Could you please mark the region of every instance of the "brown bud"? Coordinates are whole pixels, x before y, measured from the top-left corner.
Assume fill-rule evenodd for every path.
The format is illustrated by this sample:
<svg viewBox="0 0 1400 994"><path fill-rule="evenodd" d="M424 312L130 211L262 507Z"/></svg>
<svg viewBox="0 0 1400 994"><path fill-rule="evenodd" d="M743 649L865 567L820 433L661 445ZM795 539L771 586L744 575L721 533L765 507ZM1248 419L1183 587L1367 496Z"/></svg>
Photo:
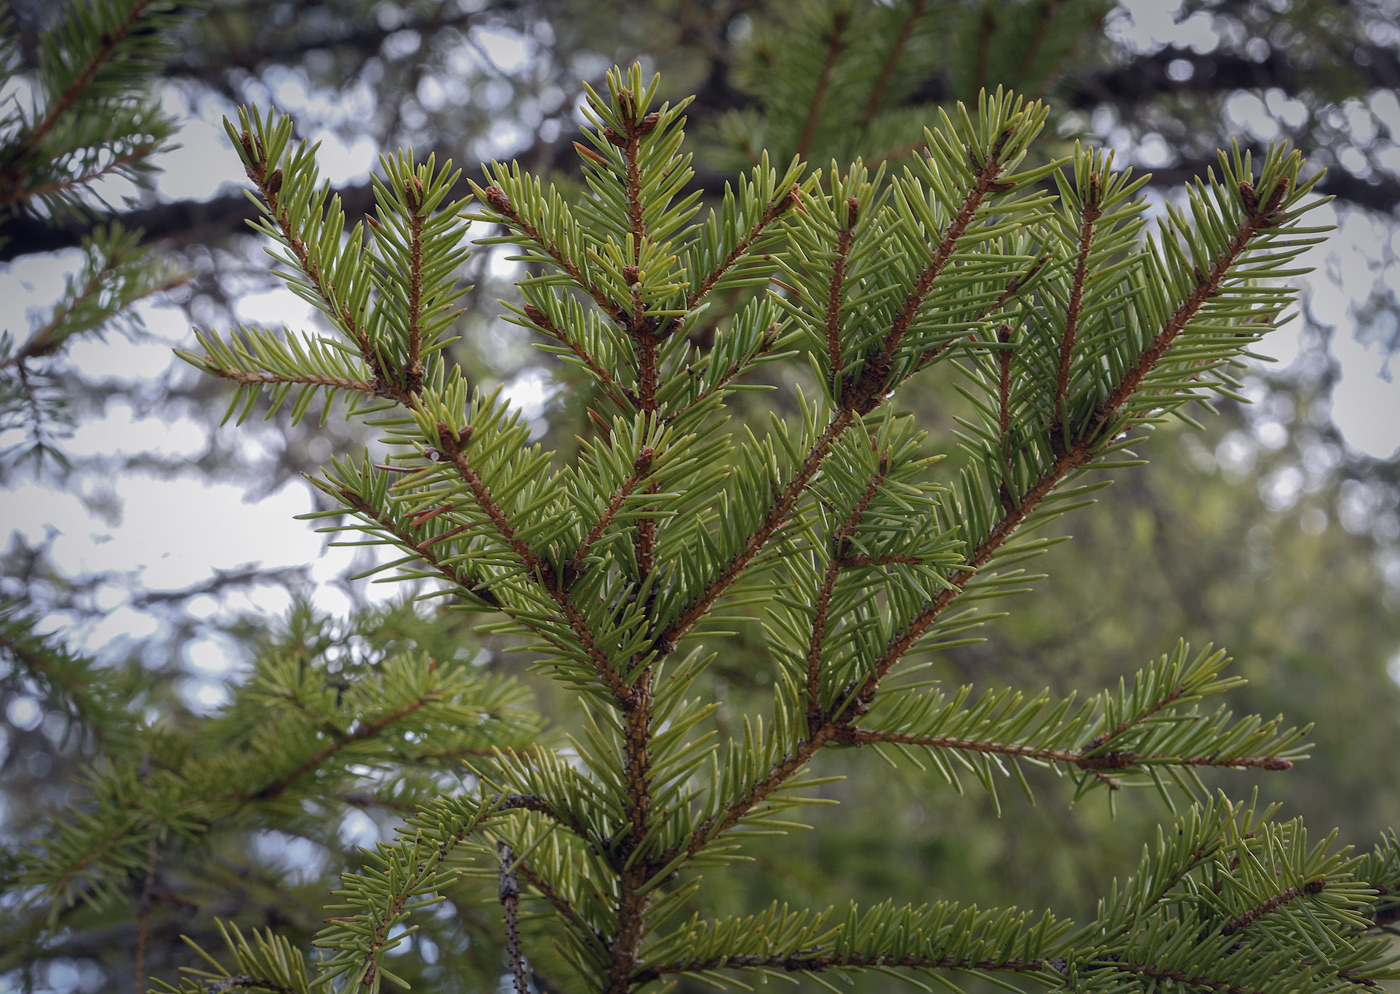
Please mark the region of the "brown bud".
<svg viewBox="0 0 1400 994"><path fill-rule="evenodd" d="M635 471L639 474L645 473L650 467L654 459L655 451L653 447L648 445L641 448L634 464Z"/></svg>
<svg viewBox="0 0 1400 994"><path fill-rule="evenodd" d="M639 281L640 271L636 265L627 264L623 266L622 273L624 279L629 286L635 285Z"/></svg>
<svg viewBox="0 0 1400 994"><path fill-rule="evenodd" d="M474 432L473 425L465 425L457 434L457 440L460 445L465 445L471 438Z"/></svg>
<svg viewBox="0 0 1400 994"><path fill-rule="evenodd" d="M509 198L500 187L493 184L485 189L485 197L488 205L501 214L513 214L513 206Z"/></svg>
<svg viewBox="0 0 1400 994"><path fill-rule="evenodd" d="M628 139L614 129L607 127L601 132L605 139L615 146L620 147L626 147Z"/></svg>
<svg viewBox="0 0 1400 994"><path fill-rule="evenodd" d="M1257 213L1258 207L1258 201L1252 183L1244 181L1239 184L1239 191L1243 202L1247 211L1251 214Z"/></svg>
<svg viewBox="0 0 1400 994"><path fill-rule="evenodd" d="M658 112L650 112L639 123L636 130L639 136L645 136L655 129L659 122L660 116Z"/></svg>
<svg viewBox="0 0 1400 994"><path fill-rule="evenodd" d="M846 227L853 229L856 225L858 219L859 205L858 199L854 196L849 196L846 201L847 212L848 216L847 220Z"/></svg>
<svg viewBox="0 0 1400 994"><path fill-rule="evenodd" d="M544 326L546 323L545 315L534 305L528 303L524 306L523 311L527 319L537 325Z"/></svg>
<svg viewBox="0 0 1400 994"><path fill-rule="evenodd" d="M266 184L267 192L269 196L274 196L280 191L283 181L283 172L279 169L274 169L271 174L267 177Z"/></svg>
<svg viewBox="0 0 1400 994"><path fill-rule="evenodd" d="M599 165L604 166L608 166L608 160L596 151L588 147L577 141L573 141L573 146L580 155L590 160Z"/></svg>

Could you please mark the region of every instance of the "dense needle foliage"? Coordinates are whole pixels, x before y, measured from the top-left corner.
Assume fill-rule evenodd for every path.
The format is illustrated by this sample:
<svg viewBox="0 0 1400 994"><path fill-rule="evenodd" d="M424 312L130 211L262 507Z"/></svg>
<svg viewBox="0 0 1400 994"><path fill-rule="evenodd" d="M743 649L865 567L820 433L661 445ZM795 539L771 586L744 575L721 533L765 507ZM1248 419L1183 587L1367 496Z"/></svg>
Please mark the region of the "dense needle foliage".
<svg viewBox="0 0 1400 994"><path fill-rule="evenodd" d="M1026 588L1052 519L1091 504L1103 471L1130 467L1154 426L1235 388L1232 371L1288 303L1292 260L1319 237L1297 154L1229 152L1154 228L1144 221L1143 181L1091 148L1052 159L1037 149L1047 109L1001 89L939 118L901 166L758 162L709 211L692 189L683 115L636 66L589 93L579 154L587 187L573 198L513 165L491 165L469 201L455 198L456 169L403 152L382 160L374 213L351 225L288 118L249 109L230 125L287 285L326 315L334 334L255 328L200 333L191 363L237 385L229 414L341 412L382 430L374 452L336 457L315 483L335 504L332 528L397 551L385 566L528 654L537 676L559 686L572 736L549 733L521 681L482 673L461 634L404 606L339 633L305 609L263 640L250 678L195 737L139 730L140 762L99 763L88 775L92 800L5 869L21 901L48 905L50 930L76 909L118 907L135 887L142 943L159 865L188 866L185 894L218 887L197 877L236 832L272 828L314 839L334 812L367 807L403 816L398 840L378 845L324 904L314 955L289 935L220 925L227 943L178 983L180 991L396 990L420 970L398 955L415 927L470 937L478 986L625 992L699 980L723 986L769 977L822 983L874 970L947 985L968 974L1079 991L1155 989L1341 991L1398 976L1381 931L1399 917L1400 851L1392 838L1367 857L1200 785L1197 770L1284 771L1306 753L1305 730L1202 703L1238 686L1223 652L1177 644L1119 686L1088 697L943 686L920 663L977 638L987 603ZM1065 774L1064 798L1154 786L1180 814L1089 921L945 902L822 909L773 905L736 918L712 914L705 883L740 866L755 839L791 832L826 781L809 766L823 750L869 746L863 757L919 766L932 778L1030 790L1026 766ZM526 268L512 318L577 370L591 428L567 458L540 449L522 415L444 360L464 292L459 270L474 245L511 245ZM766 710L724 720L706 666L757 624L775 677ZM898 397L932 383L957 382L962 458L941 461ZM761 424L731 420L736 392L762 387L768 363L799 367L797 409ZM59 656L13 614L0 632L10 652L82 685L85 661ZM772 136L785 155L819 139L818 125L779 115L795 134ZM70 693L80 710L116 713L120 695Z"/></svg>

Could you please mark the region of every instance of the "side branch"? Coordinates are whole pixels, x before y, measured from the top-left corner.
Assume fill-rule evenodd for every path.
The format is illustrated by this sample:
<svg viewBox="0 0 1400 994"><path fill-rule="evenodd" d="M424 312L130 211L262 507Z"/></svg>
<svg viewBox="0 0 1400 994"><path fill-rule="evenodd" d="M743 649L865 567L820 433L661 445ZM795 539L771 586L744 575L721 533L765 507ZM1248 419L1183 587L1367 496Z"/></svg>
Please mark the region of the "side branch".
<svg viewBox="0 0 1400 994"><path fill-rule="evenodd" d="M749 250L762 234L768 228L791 207L798 203L799 189L795 184L791 190L770 202L745 236L741 237L722 261L701 280L700 284L686 297L685 306L687 310L692 309L704 299L715 285Z"/></svg>
<svg viewBox="0 0 1400 994"><path fill-rule="evenodd" d="M862 694L867 700L874 695L880 681L1004 545L1027 518L1066 477L1092 460L1102 441L1101 436L1207 301L1218 293L1228 273L1245 252L1251 240L1270 224L1287 191L1287 183L1282 181L1266 203L1248 212L1224 249L1138 359L1078 433L1079 440L1068 446L1028 491L1002 517L969 556L967 566L949 578L949 588L940 592L905 630L890 641L885 654L866 681Z"/></svg>
<svg viewBox="0 0 1400 994"><path fill-rule="evenodd" d="M829 283L825 317L827 336L828 377L833 385L838 382L842 366L842 354L840 308L847 266L852 246L857 217L858 200L852 195L846 202L848 217L847 224L842 227L838 234L832 273Z"/></svg>
<svg viewBox="0 0 1400 994"><path fill-rule="evenodd" d="M228 380L243 386L259 386L272 384L328 387L378 397L383 397L383 390L368 381L314 374L291 376L269 372L249 372L235 369L215 368L201 362L201 368L210 375Z"/></svg>
<svg viewBox="0 0 1400 994"><path fill-rule="evenodd" d="M309 248L292 225L290 213L280 194L284 176L279 168L269 172L262 148L246 129L238 137L248 160L245 171L254 184L296 262L332 315L354 340L364 361L373 374L376 393L410 406L415 395L391 377L367 329L358 320L348 304L338 299L317 262L313 259Z"/></svg>
<svg viewBox="0 0 1400 994"><path fill-rule="evenodd" d="M834 18L821 71L817 80L810 107L796 151L798 156L805 157L815 136L817 128L837 58L846 46L845 33L851 14L845 10L839 10Z"/></svg>
<svg viewBox="0 0 1400 994"><path fill-rule="evenodd" d="M1164 756L1124 751L1089 755L1092 749L1060 750L1007 743L847 727L837 733L833 741L842 744L878 743L954 750L1064 763L1089 771L1122 770L1144 765L1232 768L1255 768L1272 771L1291 769L1293 762L1278 757L1258 756L1218 757Z"/></svg>
<svg viewBox="0 0 1400 994"><path fill-rule="evenodd" d="M526 304L523 310L526 317L543 333L567 347L579 358L604 387L605 394L624 411L633 410L637 405L637 399L631 390L617 383L609 371L599 361L580 344L557 327L546 315L533 305Z"/></svg>
<svg viewBox="0 0 1400 994"><path fill-rule="evenodd" d="M24 145L32 149L52 130L88 88L106 63L112 60L121 41L127 37L151 4L151 0L141 0L133 5L128 17L103 33L102 43L92 59L70 85L54 102L45 115L21 140Z"/></svg>
<svg viewBox="0 0 1400 994"><path fill-rule="evenodd" d="M631 691L620 675L614 671L579 609L568 601L567 592L560 589L552 565L535 553L528 543L518 537L515 529L486 486L485 482L467 460L463 447L470 434L465 428L461 436L444 423L438 422L437 431L442 454L447 457L469 489L478 506L486 515L499 535L520 558L530 574L560 608L573 631L578 635L595 667L619 702L630 700Z"/></svg>
<svg viewBox="0 0 1400 994"><path fill-rule="evenodd" d="M886 380L895 349L988 194L1001 189L996 178L1002 169L995 155L986 158L954 221L947 227L929 263L919 277L887 333L878 358L868 363L842 399L842 405L809 451L793 480L784 488L751 538L657 641L661 646L675 645L710 609L721 594L732 584L784 522L834 446L857 416L868 414L880 405L889 389ZM993 307L1000 305L1044 264L1042 259L1023 278L1013 279Z"/></svg>
<svg viewBox="0 0 1400 994"><path fill-rule="evenodd" d="M887 969L892 968L989 972L1035 973L1053 968L1050 961L1039 959L1024 960L1012 957L1000 959L990 957L977 960L954 957L933 957L908 954L898 956L875 953L826 954L815 952L772 956L743 955L656 965L634 975L634 982L638 985L669 975L720 969L779 969L790 972L818 973L835 969Z"/></svg>
<svg viewBox="0 0 1400 994"><path fill-rule="evenodd" d="M516 994L529 994L528 982L520 940L518 923L519 885L513 868L514 856L509 844L503 839L497 841L497 850L501 865L498 886L498 896L504 910L507 949L509 955Z"/></svg>
<svg viewBox="0 0 1400 994"><path fill-rule="evenodd" d="M400 721L419 710L436 698L436 694L428 694L399 709L361 726L355 731L331 743L270 784L250 795L251 799L257 801L274 799L282 794L299 779L350 745L373 738Z"/></svg>
<svg viewBox="0 0 1400 994"><path fill-rule="evenodd" d="M856 501L850 512L832 536L833 544L814 612L807 659L807 710L809 726L820 722L820 667L824 640L829 619L830 603L840 571L851 564L846 548L870 503L884 479L884 472L877 471Z"/></svg>
<svg viewBox="0 0 1400 994"><path fill-rule="evenodd" d="M1081 224L1077 265L1073 276L1067 310L1065 331L1062 336L1056 382L1056 416L1063 430L1066 416L1065 406L1069 396L1071 381L1071 362L1076 339L1085 286L1088 278L1088 262L1094 234L1094 226L1101 213L1098 176L1094 175L1089 178L1089 190L1090 198L1084 209Z"/></svg>
<svg viewBox="0 0 1400 994"><path fill-rule="evenodd" d="M478 192L482 199L494 210L522 232L559 266L577 285L593 299L615 324L625 328L627 317L626 312L610 297L585 277L581 269L565 255L559 247L541 234L535 226L521 216L507 194L498 186L493 184Z"/></svg>
<svg viewBox="0 0 1400 994"><path fill-rule="evenodd" d="M407 526L365 501L351 490L337 489L336 493L354 512L374 522L391 534L404 546L414 548L418 557L431 566L448 582L464 590L494 609L505 610L506 606L495 592L479 580L463 573L454 565L439 560L431 550L432 541L425 542L409 531Z"/></svg>

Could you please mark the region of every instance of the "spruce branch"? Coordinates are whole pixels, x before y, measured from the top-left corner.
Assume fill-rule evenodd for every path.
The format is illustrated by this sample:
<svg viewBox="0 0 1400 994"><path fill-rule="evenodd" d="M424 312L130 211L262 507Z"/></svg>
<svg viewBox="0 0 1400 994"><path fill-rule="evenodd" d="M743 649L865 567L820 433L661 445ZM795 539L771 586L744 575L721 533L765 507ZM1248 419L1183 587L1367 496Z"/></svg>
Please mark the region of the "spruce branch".
<svg viewBox="0 0 1400 994"><path fill-rule="evenodd" d="M878 75L861 114L866 135L882 107L886 93L897 69L909 40L913 36L915 26L925 13L925 0L913 0L907 7L903 22L895 32L889 51L883 61Z"/></svg>
<svg viewBox="0 0 1400 994"><path fill-rule="evenodd" d="M762 237L787 211L800 204L800 188L795 184L770 200L745 234L735 242L728 252L700 281L686 296L684 306L687 311L693 310L705 300L715 286L742 260L751 254ZM758 171L767 172L761 163Z"/></svg>
<svg viewBox="0 0 1400 994"><path fill-rule="evenodd" d="M966 567L949 578L949 587L933 598L924 610L890 641L863 688L862 695L872 697L881 680L997 554L1038 506L1069 476L1092 461L1097 450L1105 445L1104 432L1117 424L1122 409L1208 301L1218 294L1226 277L1239 262L1256 236L1278 221L1277 212L1289 193L1290 180L1281 176L1266 202L1247 208L1228 241L1164 325L1096 409L1076 440L1046 469L1024 494L1016 495L1016 505L1003 514L969 554Z"/></svg>
<svg viewBox="0 0 1400 994"><path fill-rule="evenodd" d="M847 9L838 9L834 14L827 34L825 54L814 88L803 129L797 145L796 155L800 158L805 158L816 134L836 63L846 45L845 33L853 12Z"/></svg>
<svg viewBox="0 0 1400 994"><path fill-rule="evenodd" d="M282 196L285 169L293 169L293 162L281 167L270 158L268 144L284 147L288 137L275 133L269 138L258 138L250 129L247 116L243 115L243 129L235 134L232 124L225 122L242 150L245 172L256 188L274 231L289 250L298 269L305 274L311 288L326 312L356 344L361 358L372 375L372 381L378 395L410 406L414 394L404 386L387 366L361 311L340 295L295 223L291 209ZM322 198L313 194L309 209L318 212Z"/></svg>
<svg viewBox="0 0 1400 994"><path fill-rule="evenodd" d="M334 741L249 796L250 800L272 800L279 796L300 779L321 766L329 759L356 743L375 738L434 701L440 699L440 695L435 692L410 702L403 706L372 721L363 723L354 732L333 734Z"/></svg>
<svg viewBox="0 0 1400 994"><path fill-rule="evenodd" d="M847 546L871 502L884 481L884 472L876 472L854 503L850 511L832 535L832 546L813 614L807 657L807 712L809 727L821 721L821 671L823 643L826 632L832 597L838 576L843 568L867 563L855 563L848 555Z"/></svg>
<svg viewBox="0 0 1400 994"><path fill-rule="evenodd" d="M489 206L503 222L521 232L564 272L569 276L574 283L598 304L605 314L619 327L626 327L627 313L603 289L587 278L583 271L560 246L542 235L539 229L519 212L516 206L499 185L493 183L483 188L472 182L472 188L478 199Z"/></svg>
<svg viewBox="0 0 1400 994"><path fill-rule="evenodd" d="M1229 768L1233 769L1254 768L1272 771L1292 769L1292 761L1274 756L1208 756L1146 755L1130 751L1101 752L1096 749L1048 749L1018 744L913 734L847 726L836 733L835 741L841 744L879 743L951 750L1062 763L1093 772L1126 770L1146 764L1170 766Z"/></svg>
<svg viewBox="0 0 1400 994"><path fill-rule="evenodd" d="M843 286L859 210L859 200L854 196L848 196L844 202L846 220L838 232L826 306L827 350L827 367L829 377L834 390L843 368L843 359L841 308L843 297Z"/></svg>
<svg viewBox="0 0 1400 994"><path fill-rule="evenodd" d="M1080 314L1089 273L1090 250L1093 244L1094 226L1102 211L1099 196L1099 182L1096 174L1090 176L1088 182L1088 196L1082 210L1078 252L1065 320L1065 327L1060 345L1055 394L1056 419L1067 434L1068 430L1066 405L1069 398L1071 386L1071 368Z"/></svg>
<svg viewBox="0 0 1400 994"><path fill-rule="evenodd" d="M628 701L633 695L633 690L613 667L584 616L557 580L553 566L535 552L528 543L520 538L515 527L495 500L482 477L471 464L463 448L472 435L469 428L456 433L444 422L438 422L436 429L440 450L466 485L478 506L487 517L499 535L518 556L530 575L555 602L586 649L598 674L619 702Z"/></svg>
<svg viewBox="0 0 1400 994"><path fill-rule="evenodd" d="M604 394L622 411L631 412L637 408L638 402L634 391L617 383L612 373L572 335L567 334L555 324L551 318L534 305L527 303L520 311L537 331L562 344L581 360L602 386Z"/></svg>
<svg viewBox="0 0 1400 994"><path fill-rule="evenodd" d="M972 154L978 166L956 212L883 335L876 356L854 373L840 394L840 404L803 459L793 478L778 494L759 525L738 552L720 568L698 597L684 607L659 640L659 645L675 645L707 613L722 593L729 588L785 523L833 447L856 420L873 412L894 386L887 382L898 346L984 201L991 195L1007 194L1015 187L998 179L1005 165L1001 156L1012 151L1006 148L1016 131L1010 124L994 140L985 157ZM1029 108L1016 118L1020 129L1027 130L1026 121L1036 121L1037 108ZM1005 291L1008 299L1016 290L1012 286Z"/></svg>
<svg viewBox="0 0 1400 994"><path fill-rule="evenodd" d="M114 5L102 11L106 15L100 36L93 37L83 30L76 30L78 12L68 12L65 33L82 39L86 57L74 73L72 65L65 65L63 75L70 77L61 92L51 95L44 115L21 134L10 158L21 158L38 152L47 136L109 75L115 83L129 76L132 70L143 68L140 48L165 47L168 43L160 30L136 32L138 23L156 12L170 9L172 5L164 0L128 0L129 6ZM7 164L0 172L0 202L18 199L13 194L15 185L22 181L18 166ZM25 197L36 195L33 190L22 190L19 195ZM96 11L95 4L93 9L81 12L91 17ZM131 39L144 34L134 45Z"/></svg>
<svg viewBox="0 0 1400 994"><path fill-rule="evenodd" d="M410 530L411 526L349 487L335 487L335 496L344 504L367 521L373 522L395 538L401 547L414 549L420 559L427 564L451 585L496 610L506 610L506 604L494 590L480 579L467 574L456 563L441 559L432 551L432 546L446 539L452 532L445 532L433 538L424 539Z"/></svg>

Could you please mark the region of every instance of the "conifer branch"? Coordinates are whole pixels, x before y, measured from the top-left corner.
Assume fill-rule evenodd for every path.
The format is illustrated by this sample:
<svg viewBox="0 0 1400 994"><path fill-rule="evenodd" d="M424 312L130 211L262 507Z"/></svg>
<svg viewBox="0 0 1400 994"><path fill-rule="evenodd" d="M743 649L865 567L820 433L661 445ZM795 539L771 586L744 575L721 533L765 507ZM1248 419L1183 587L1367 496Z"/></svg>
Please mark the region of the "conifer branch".
<svg viewBox="0 0 1400 994"><path fill-rule="evenodd" d="M864 132L868 135L870 127L879 111L883 102L885 93L902 57L905 47L913 34L914 26L924 13L925 0L916 0L908 5L908 11L899 29L896 33L889 52L882 64L881 69L862 112L861 119L864 123Z"/></svg>
<svg viewBox="0 0 1400 994"><path fill-rule="evenodd" d="M934 957L912 954L894 955L853 951L845 954L812 952L771 956L755 955L739 955L696 961L657 964L639 972L633 980L639 986L663 976L723 969L778 969L793 973L819 973L831 970L901 969L967 971L986 973L1041 973L1052 966L1049 960L987 957L974 960L962 957Z"/></svg>
<svg viewBox="0 0 1400 994"><path fill-rule="evenodd" d="M855 502L849 513L832 535L832 547L814 609L807 655L807 710L809 724L819 720L820 704L820 682L822 651L832 596L840 571L851 563L845 558L847 544L859 525L871 501L884 481L884 473L877 471Z"/></svg>
<svg viewBox="0 0 1400 994"><path fill-rule="evenodd" d="M1289 193L1290 183L1287 177L1282 177L1264 204L1257 203L1252 186L1247 182L1241 182L1241 192L1247 206L1245 217L1238 225L1227 247L1214 261L1206 274L1198 273L1196 285L1189 297L1180 305L1166 324L1100 407L1095 416L1096 422L1105 423L1119 411L1180 336L1189 322L1207 301L1218 293L1229 271L1244 253L1254 237L1278 222L1277 212Z"/></svg>
<svg viewBox="0 0 1400 994"><path fill-rule="evenodd" d="M423 278L424 256L423 232L425 219L423 186L416 176L412 176L405 182L404 191L405 202L409 210L408 224L409 246L408 295L406 321L408 333L407 356L404 371L404 386L409 394L416 394L421 390L423 381L423 367L421 359L423 330Z"/></svg>
<svg viewBox="0 0 1400 994"><path fill-rule="evenodd" d="M237 988L253 991L264 991L270 994L302 994L302 992L267 978L261 978L246 974L236 974L217 980L204 980L206 994L224 994Z"/></svg>
<svg viewBox="0 0 1400 994"><path fill-rule="evenodd" d="M1246 251L1253 238L1269 224L1288 192L1288 180L1281 180L1267 202L1247 211L1223 251L1216 257L1207 273L1199 274L1194 288L1096 411L1079 436L1001 518L971 552L966 567L948 578L950 587L938 593L904 631L890 640L884 655L865 682L862 695L872 697L881 680L1006 543L1026 519L1066 477L1092 460L1094 452L1105 443L1101 433L1116 420L1122 407L1132 397L1146 376L1154 369L1200 309L1218 292L1225 278Z"/></svg>
<svg viewBox="0 0 1400 994"><path fill-rule="evenodd" d="M497 533L521 560L530 574L536 577L547 587L553 587L553 570L550 564L539 556L528 543L518 537L517 530L491 493L484 480L466 457L464 446L466 439L442 421L436 425L439 450L453 466L462 482L466 484L477 505L490 521ZM465 438L470 438L469 429L464 429Z"/></svg>
<svg viewBox="0 0 1400 994"><path fill-rule="evenodd" d="M978 316L974 323L980 324L994 315L1033 280L1050 261L1050 255L1042 255L1024 272L1012 277L1007 283L1003 290ZM914 367L917 372L945 354L955 344L955 340L928 350L920 358Z"/></svg>
<svg viewBox="0 0 1400 994"><path fill-rule="evenodd" d="M1023 50L1010 80L1011 85L1019 89L1023 86L1027 75L1033 66L1054 18L1056 10L1063 0L1042 0L1039 20L1030 33L1028 42Z"/></svg>
<svg viewBox="0 0 1400 994"><path fill-rule="evenodd" d="M844 35L852 13L845 9L838 9L835 13L828 36L825 56L815 87L802 133L797 146L796 154L801 158L805 158L815 137L836 61L846 45Z"/></svg>
<svg viewBox="0 0 1400 994"><path fill-rule="evenodd" d="M353 744L376 737L386 730L440 697L435 691L412 701L404 706L373 721L362 724L354 732L346 733L269 784L249 795L251 800L270 800L279 796L302 777L319 767L326 761Z"/></svg>
<svg viewBox="0 0 1400 994"><path fill-rule="evenodd" d="M496 502L479 473L472 467L464 452L464 439L442 422L436 425L440 449L457 471L460 478L468 487L479 508L485 513L500 536L524 563L528 572L559 606L569 624L583 643L596 669L618 701L624 701L631 696L631 691L621 677L612 667L582 613L570 602L566 591L559 589L552 566L532 549L528 543L520 539L505 513Z"/></svg>
<svg viewBox="0 0 1400 994"><path fill-rule="evenodd" d="M1063 335L1061 341L1055 393L1055 412L1062 431L1068 431L1066 406L1071 386L1071 366L1085 287L1088 280L1089 255L1093 242L1094 226L1102 211L1099 199L1099 177L1095 174L1089 177L1089 197L1082 211L1077 263L1072 280Z"/></svg>
<svg viewBox="0 0 1400 994"><path fill-rule="evenodd" d="M674 645L698 622L782 526L831 450L857 416L870 414L881 402L887 387L885 382L895 350L988 193L1005 191L996 179L1002 167L995 154L985 159L954 220L947 226L929 263L925 266L883 340L879 357L867 363L850 390L843 392L842 403L808 453L795 476L781 492L743 548L719 572L659 638L658 645ZM1003 297L1008 300L1017 288L1009 286Z"/></svg>
<svg viewBox="0 0 1400 994"><path fill-rule="evenodd" d="M1219 934L1227 937L1250 926L1279 908L1303 897L1320 893L1327 887L1326 878L1318 878L1299 886L1292 886L1253 907L1227 924L1219 930Z"/></svg>
<svg viewBox="0 0 1400 994"><path fill-rule="evenodd" d="M890 362L895 351L954 252L959 242L989 194L996 192L1005 192L1005 187L996 180L1004 167L998 157L1009 134L1003 134L984 161L978 162L974 155L974 163L977 167L974 181L955 216L945 229L930 260L925 266L905 300L900 312L893 320L882 345L881 357L875 363L876 367Z"/></svg>
<svg viewBox="0 0 1400 994"><path fill-rule="evenodd" d="M843 351L841 338L842 326L840 314L844 281L855 229L859 204L856 196L849 196L846 201L847 221L838 232L825 312L827 339L828 376L833 386L838 382L843 365L842 360Z"/></svg>
<svg viewBox="0 0 1400 994"><path fill-rule="evenodd" d="M419 559L426 563L439 573L449 583L497 610L506 611L507 606L494 591L480 580L464 573L454 564L439 559L431 551L432 541L425 542L410 531L403 521L384 510L369 503L358 494L347 488L336 488L336 494L349 508L366 519L374 522L394 537L401 547L415 549Z"/></svg>
<svg viewBox="0 0 1400 994"><path fill-rule="evenodd" d="M551 904L564 920L577 929L590 933L601 942L605 942L605 938L595 930L590 928L570 902L546 879L532 869L527 860L520 859L516 860L516 872L524 880L527 885L535 890Z"/></svg>
<svg viewBox="0 0 1400 994"><path fill-rule="evenodd" d="M98 297L111 281L121 275L122 266L135 260L141 253L135 249L136 243L133 239L129 244L116 240L113 250L103 258L101 266L90 273L76 293L67 296L44 324L33 332L16 352L0 357L0 370L23 364L29 360L48 356L58 351L69 338L73 337L73 316ZM134 294L123 294L124 305L129 305L158 293L181 286L189 281L189 275L180 275L142 287Z"/></svg>
<svg viewBox="0 0 1400 994"><path fill-rule="evenodd" d="M104 161L86 172L65 176L50 182L27 187L13 186L0 186L0 203L9 203L76 190L87 186L107 176L121 173L127 167L151 157L158 150L158 146L143 142Z"/></svg>
<svg viewBox="0 0 1400 994"><path fill-rule="evenodd" d="M737 824L757 805L764 801L804 768L814 755L836 736L837 726L832 721L820 721L809 735L772 766L762 779L753 783L720 813L697 826L686 842L684 851L687 856L697 855L707 846ZM676 852L668 852L656 861L663 864L675 857Z"/></svg>
<svg viewBox="0 0 1400 994"><path fill-rule="evenodd" d="M734 266L738 261L747 255L752 247L769 227L791 208L799 203L799 188L794 186L768 203L763 211L744 236L737 241L725 258L716 265L685 298L685 310L691 310L701 303L713 288Z"/></svg>
<svg viewBox="0 0 1400 994"><path fill-rule="evenodd" d="M145 964L158 850L157 846L158 838L154 834L150 840L146 869L138 901L137 928L134 962L133 990L139 994L145 990Z"/></svg>
<svg viewBox="0 0 1400 994"><path fill-rule="evenodd" d="M626 327L627 314L614 300L599 287L586 279L582 271L558 246L541 234L539 230L517 211L509 196L497 185L493 184L476 192L495 211L528 237L568 275L576 285L591 297L617 326Z"/></svg>
<svg viewBox="0 0 1400 994"><path fill-rule="evenodd" d="M1188 987L1203 989L1219 994L1271 994L1267 990L1235 984L1225 980L1205 975L1194 975L1185 971L1168 969L1155 964L1124 962L1095 962L1094 966L1149 979L1156 982L1165 981L1173 981Z"/></svg>
<svg viewBox="0 0 1400 994"><path fill-rule="evenodd" d="M867 729L847 726L837 731L833 740L835 744L854 744L877 743L954 750L1063 763L1088 771L1105 771L1124 770L1145 765L1224 768L1255 768L1270 771L1290 770L1294 764L1289 760L1272 756L1236 756L1232 757L1159 755L1122 751L1096 753L1098 746L1092 744L1084 749L1043 749L1034 746Z"/></svg>
<svg viewBox="0 0 1400 994"><path fill-rule="evenodd" d="M362 325L348 303L338 299L337 294L293 224L290 210L279 195L284 181L280 167L269 171L264 146L245 129L238 136L246 156L245 171L256 187L287 247L292 252L296 262L329 312L356 344L362 359L373 375L374 387L378 395L392 399L410 407L415 394L398 381L385 366L368 328Z"/></svg>
<svg viewBox="0 0 1400 994"><path fill-rule="evenodd" d="M383 397L383 389L367 381L316 374L287 375L282 373L262 371L253 372L204 364L205 371L219 378L225 379L242 386L261 386L271 384L298 385L313 387L324 387L378 397Z"/></svg>
<svg viewBox="0 0 1400 994"><path fill-rule="evenodd" d="M772 352L780 340L776 326L770 326L753 355L747 362L742 359L735 359L713 383L702 388L688 404L663 415L662 422L668 424L688 413L713 396L720 392L737 377L752 367L757 359ZM688 368L687 374L694 375Z"/></svg>
<svg viewBox="0 0 1400 994"><path fill-rule="evenodd" d="M97 50L93 56L68 86L49 107L44 117L31 128L21 139L24 146L34 149L82 97L106 64L113 59L122 43L155 0L137 0L132 5L128 14L110 30L104 33Z"/></svg>
<svg viewBox="0 0 1400 994"><path fill-rule="evenodd" d="M654 448L645 445L640 452L634 472L630 473L613 493L596 521L569 559L570 566L565 570L564 585L567 590L583 573L584 561L626 502L643 481L654 456Z"/></svg>
<svg viewBox="0 0 1400 994"><path fill-rule="evenodd" d="M572 336L566 334L545 314L532 304L526 304L523 308L523 313L535 325L536 329L570 349L585 365L603 387L606 395L624 412L637 408L637 399L632 390L617 383L609 370L605 367Z"/></svg>
<svg viewBox="0 0 1400 994"><path fill-rule="evenodd" d="M723 593L738 577L783 524L834 445L854 420L854 411L847 406L837 412L809 451L793 480L783 489L758 528L750 537L745 545L686 607L658 641L659 645L674 645L704 616Z"/></svg>

